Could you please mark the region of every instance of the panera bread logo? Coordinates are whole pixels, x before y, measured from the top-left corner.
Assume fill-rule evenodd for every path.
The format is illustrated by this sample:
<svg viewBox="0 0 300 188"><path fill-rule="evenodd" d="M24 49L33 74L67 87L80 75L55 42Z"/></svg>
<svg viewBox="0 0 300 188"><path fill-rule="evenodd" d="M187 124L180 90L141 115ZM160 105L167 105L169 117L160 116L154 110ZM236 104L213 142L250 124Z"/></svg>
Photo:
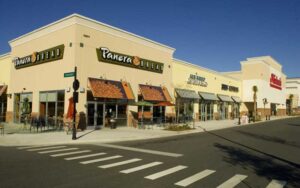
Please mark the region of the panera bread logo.
<svg viewBox="0 0 300 188"><path fill-rule="evenodd" d="M163 73L163 63L153 61L145 59L143 59L137 56L131 56L123 54L110 51L108 48L104 47L100 47L99 49L96 49L97 54L99 62L104 62L123 66L135 68L148 71L159 73Z"/></svg>
<svg viewBox="0 0 300 188"><path fill-rule="evenodd" d="M18 69L35 65L44 63L58 60L63 58L64 49L64 45L60 45L40 52L33 52L32 54L25 57L20 58L18 57L13 60L13 62L15 66L16 69Z"/></svg>

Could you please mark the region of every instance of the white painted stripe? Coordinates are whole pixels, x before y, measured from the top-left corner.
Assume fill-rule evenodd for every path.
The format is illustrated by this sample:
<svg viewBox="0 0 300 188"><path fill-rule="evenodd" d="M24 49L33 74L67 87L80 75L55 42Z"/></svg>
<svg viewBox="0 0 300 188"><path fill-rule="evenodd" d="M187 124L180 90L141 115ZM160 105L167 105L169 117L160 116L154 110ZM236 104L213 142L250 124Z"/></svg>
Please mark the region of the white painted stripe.
<svg viewBox="0 0 300 188"><path fill-rule="evenodd" d="M285 181L273 179L268 185L266 188L283 188L286 184L288 182Z"/></svg>
<svg viewBox="0 0 300 188"><path fill-rule="evenodd" d="M138 171L149 168L155 166L162 164L162 162L154 162L150 163L136 167L120 171L120 173L124 173L127 174Z"/></svg>
<svg viewBox="0 0 300 188"><path fill-rule="evenodd" d="M246 175L242 175L238 174L234 176L233 177L226 181L222 184L217 187L218 188L232 188L234 187L246 178L248 177Z"/></svg>
<svg viewBox="0 0 300 188"><path fill-rule="evenodd" d="M45 150L54 149L63 148L67 146L53 146L51 147L37 148L33 149L29 149L26 151L36 151Z"/></svg>
<svg viewBox="0 0 300 188"><path fill-rule="evenodd" d="M182 154L173 153L158 151L154 150L142 149L130 147L121 146L109 144L94 144L96 145L104 147L120 149L125 150L139 152L152 154L165 156L174 157L180 157L184 155Z"/></svg>
<svg viewBox="0 0 300 188"><path fill-rule="evenodd" d="M119 158L123 156L117 155L109 157L95 159L93 160L85 161L79 163L83 164L88 164L97 162L109 160Z"/></svg>
<svg viewBox="0 0 300 188"><path fill-rule="evenodd" d="M215 172L214 170L207 170L209 169L205 170L194 175L180 181L176 183L175 184L175 185L179 185L180 186L185 187L197 181L206 177Z"/></svg>
<svg viewBox="0 0 300 188"><path fill-rule="evenodd" d="M77 151L73 152L63 153L51 155L52 157L56 157L70 155L78 154L83 153L91 152L91 150L84 150L80 151Z"/></svg>
<svg viewBox="0 0 300 188"><path fill-rule="evenodd" d="M36 148L41 147L47 147L47 145L41 145L37 146L30 146L18 147L17 149L21 150L24 149ZM48 146L49 146L49 145L48 144Z"/></svg>
<svg viewBox="0 0 300 188"><path fill-rule="evenodd" d="M37 152L41 154L52 153L64 151L76 150L79 148L68 148L66 149L61 149L55 150L45 151Z"/></svg>
<svg viewBox="0 0 300 188"><path fill-rule="evenodd" d="M182 170L188 167L186 166L178 165L178 166L162 171L151 175L144 177L147 179L154 180L164 176L168 175L172 173L174 173L180 170Z"/></svg>
<svg viewBox="0 0 300 188"><path fill-rule="evenodd" d="M65 158L65 160L73 160L85 158L97 156L104 155L107 153L94 153L96 154L92 154L80 156L75 157Z"/></svg>
<svg viewBox="0 0 300 188"><path fill-rule="evenodd" d="M118 166L119 166L135 162L142 160L142 159L135 158L133 159L127 160L119 162L109 164L105 165L98 166L99 168L103 168L104 169L113 167Z"/></svg>

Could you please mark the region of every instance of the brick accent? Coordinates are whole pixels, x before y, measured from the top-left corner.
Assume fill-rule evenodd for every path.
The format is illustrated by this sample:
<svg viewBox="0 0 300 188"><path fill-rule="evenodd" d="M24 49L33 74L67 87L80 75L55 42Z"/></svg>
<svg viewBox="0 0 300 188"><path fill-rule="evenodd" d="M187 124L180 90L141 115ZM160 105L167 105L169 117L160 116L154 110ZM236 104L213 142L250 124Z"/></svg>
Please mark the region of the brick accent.
<svg viewBox="0 0 300 188"><path fill-rule="evenodd" d="M257 114L260 115L262 116L260 117L265 117L267 114L269 116L271 114L271 110L268 108L269 109L265 108L267 109L262 108L258 108L257 110Z"/></svg>
<svg viewBox="0 0 300 188"><path fill-rule="evenodd" d="M218 112L213 114L213 119L218 120L220 120L220 114Z"/></svg>
<svg viewBox="0 0 300 188"><path fill-rule="evenodd" d="M277 109L277 116L285 116L286 114L286 109Z"/></svg>
<svg viewBox="0 0 300 188"><path fill-rule="evenodd" d="M13 122L13 112L11 111L7 111L6 114L6 122Z"/></svg>

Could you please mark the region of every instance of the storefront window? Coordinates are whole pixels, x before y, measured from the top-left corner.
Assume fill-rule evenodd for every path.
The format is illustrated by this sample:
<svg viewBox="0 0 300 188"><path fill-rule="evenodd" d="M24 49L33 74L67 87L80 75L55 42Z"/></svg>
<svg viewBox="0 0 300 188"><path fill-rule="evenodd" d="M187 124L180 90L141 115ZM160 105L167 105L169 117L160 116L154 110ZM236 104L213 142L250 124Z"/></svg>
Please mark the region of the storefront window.
<svg viewBox="0 0 300 188"><path fill-rule="evenodd" d="M31 113L32 111L32 93L22 93L20 94L15 94L14 99L14 122L19 123L21 121L21 117L23 113ZM29 104L27 105L24 104L27 103ZM26 109L25 110L25 105L26 107Z"/></svg>
<svg viewBox="0 0 300 188"><path fill-rule="evenodd" d="M177 99L176 102L176 112L179 123L180 122L192 121L193 119L193 112L194 100L182 99Z"/></svg>
<svg viewBox="0 0 300 188"><path fill-rule="evenodd" d="M4 95L0 97L0 122L5 122L6 114L7 106L7 102L6 95Z"/></svg>
<svg viewBox="0 0 300 188"><path fill-rule="evenodd" d="M58 117L62 118L64 113L64 91L53 91L49 92L40 92L40 102L39 113L41 117L45 118L46 123L55 125L57 123L57 119Z"/></svg>

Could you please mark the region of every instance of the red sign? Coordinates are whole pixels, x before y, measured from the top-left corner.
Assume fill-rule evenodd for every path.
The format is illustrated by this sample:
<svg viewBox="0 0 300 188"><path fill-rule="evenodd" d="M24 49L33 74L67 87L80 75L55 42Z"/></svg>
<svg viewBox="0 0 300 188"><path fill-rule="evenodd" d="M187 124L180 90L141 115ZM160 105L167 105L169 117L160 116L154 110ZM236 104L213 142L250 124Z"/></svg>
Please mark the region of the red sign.
<svg viewBox="0 0 300 188"><path fill-rule="evenodd" d="M281 78L279 78L274 74L272 72L270 80L270 86L277 89L281 90L282 89L281 85L282 86Z"/></svg>

